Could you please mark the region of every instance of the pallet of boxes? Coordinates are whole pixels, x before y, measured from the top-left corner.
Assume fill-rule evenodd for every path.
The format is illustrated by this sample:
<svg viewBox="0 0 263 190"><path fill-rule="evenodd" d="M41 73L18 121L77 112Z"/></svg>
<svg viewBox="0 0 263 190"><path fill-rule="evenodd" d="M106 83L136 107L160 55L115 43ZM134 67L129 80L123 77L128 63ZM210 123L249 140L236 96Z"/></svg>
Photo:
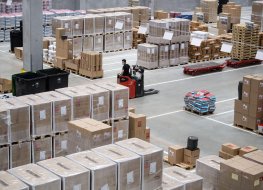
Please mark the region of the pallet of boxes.
<svg viewBox="0 0 263 190"><path fill-rule="evenodd" d="M262 26L263 28L262 22L263 6L263 2L261 1L253 1L252 4L252 8L251 21L254 22L254 23L259 25L262 32Z"/></svg>
<svg viewBox="0 0 263 190"><path fill-rule="evenodd" d="M250 75L244 76L243 81L242 94L242 98L240 99L235 100L235 105L234 124L235 126L243 128L247 130L254 131L254 132L263 134L263 130L262 126L263 120L263 98L262 100L263 92L263 76L258 74L258 75L254 74L256 75Z"/></svg>
<svg viewBox="0 0 263 190"><path fill-rule="evenodd" d="M2 78L0 78L0 94L3 93L10 93L12 90L12 81L8 79Z"/></svg>

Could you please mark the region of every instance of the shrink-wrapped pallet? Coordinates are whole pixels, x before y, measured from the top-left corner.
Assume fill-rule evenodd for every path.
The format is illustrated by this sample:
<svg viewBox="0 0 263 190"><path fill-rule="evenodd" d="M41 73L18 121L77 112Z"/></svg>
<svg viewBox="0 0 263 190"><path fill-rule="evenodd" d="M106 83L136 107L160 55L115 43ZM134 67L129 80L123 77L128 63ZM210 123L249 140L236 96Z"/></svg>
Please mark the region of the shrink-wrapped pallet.
<svg viewBox="0 0 263 190"><path fill-rule="evenodd" d="M117 50L122 50L123 49L124 41L124 34L122 33L115 33L114 36L114 49Z"/></svg>
<svg viewBox="0 0 263 190"><path fill-rule="evenodd" d="M138 46L138 50L137 59L138 57L137 63L138 65L143 67L147 69L153 69L158 68L158 46L156 45L144 43L145 44L139 44Z"/></svg>
<svg viewBox="0 0 263 190"><path fill-rule="evenodd" d="M10 146L10 168L13 168L24 165L31 163L31 142L29 141L25 141L27 142L22 142L14 143L11 145Z"/></svg>
<svg viewBox="0 0 263 190"><path fill-rule="evenodd" d="M170 47L170 65L172 66L176 65L175 66L180 64L180 44L171 44Z"/></svg>
<svg viewBox="0 0 263 190"><path fill-rule="evenodd" d="M159 45L159 67L169 67L170 60L169 59L169 45Z"/></svg>
<svg viewBox="0 0 263 190"><path fill-rule="evenodd" d="M29 187L24 183L14 176L9 173L5 171L0 171L0 177L1 181L0 185L0 189L5 190L12 190L10 189L17 190L29 190Z"/></svg>

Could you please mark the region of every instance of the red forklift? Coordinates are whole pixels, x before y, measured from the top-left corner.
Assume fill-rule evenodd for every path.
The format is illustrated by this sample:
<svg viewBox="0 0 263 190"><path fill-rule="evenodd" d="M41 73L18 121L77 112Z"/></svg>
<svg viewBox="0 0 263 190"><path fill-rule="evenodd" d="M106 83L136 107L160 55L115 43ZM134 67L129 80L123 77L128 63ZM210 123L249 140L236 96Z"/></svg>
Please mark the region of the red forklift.
<svg viewBox="0 0 263 190"><path fill-rule="evenodd" d="M132 99L141 97L149 95L158 94L159 92L158 90L152 89L144 90L144 70L141 66L135 65L132 68L131 77L129 76L123 76L119 74L118 73L117 79L117 83L127 87L129 88L129 98Z"/></svg>

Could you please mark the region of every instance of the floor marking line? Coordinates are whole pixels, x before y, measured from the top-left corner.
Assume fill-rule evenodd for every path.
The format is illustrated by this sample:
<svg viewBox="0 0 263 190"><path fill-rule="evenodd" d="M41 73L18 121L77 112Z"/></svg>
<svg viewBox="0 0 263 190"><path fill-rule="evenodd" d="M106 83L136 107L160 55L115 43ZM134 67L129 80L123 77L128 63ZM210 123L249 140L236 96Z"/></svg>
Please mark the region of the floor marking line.
<svg viewBox="0 0 263 190"><path fill-rule="evenodd" d="M223 115L225 114L234 112L234 110L230 110L230 111L221 112L221 113L214 114L210 116L207 116L210 118L214 116L218 116Z"/></svg>
<svg viewBox="0 0 263 190"><path fill-rule="evenodd" d="M180 79L179 79L168 81L152 84L146 85L145 87L157 86L158 85L167 84L176 82L183 81L191 79L202 78L208 76L217 75L217 74L230 72L237 71L250 68L259 67L259 66L261 67L262 65L255 65L253 66L245 67L237 69L232 69L220 72L212 73L198 76L192 77L188 77ZM156 70L151 70L154 71ZM174 68L173 66L172 68Z"/></svg>
<svg viewBox="0 0 263 190"><path fill-rule="evenodd" d="M222 103L230 101L237 99L237 97L229 99L228 99L216 102L216 104Z"/></svg>

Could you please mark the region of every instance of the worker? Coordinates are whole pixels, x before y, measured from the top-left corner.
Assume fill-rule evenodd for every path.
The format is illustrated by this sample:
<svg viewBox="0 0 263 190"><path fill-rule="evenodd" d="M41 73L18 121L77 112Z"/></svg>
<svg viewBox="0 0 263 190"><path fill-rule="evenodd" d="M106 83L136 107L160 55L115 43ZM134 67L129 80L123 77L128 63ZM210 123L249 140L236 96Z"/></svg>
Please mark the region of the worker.
<svg viewBox="0 0 263 190"><path fill-rule="evenodd" d="M131 69L130 65L126 63L126 59L123 59L122 62L123 66L121 75L124 76L132 77L131 76Z"/></svg>

